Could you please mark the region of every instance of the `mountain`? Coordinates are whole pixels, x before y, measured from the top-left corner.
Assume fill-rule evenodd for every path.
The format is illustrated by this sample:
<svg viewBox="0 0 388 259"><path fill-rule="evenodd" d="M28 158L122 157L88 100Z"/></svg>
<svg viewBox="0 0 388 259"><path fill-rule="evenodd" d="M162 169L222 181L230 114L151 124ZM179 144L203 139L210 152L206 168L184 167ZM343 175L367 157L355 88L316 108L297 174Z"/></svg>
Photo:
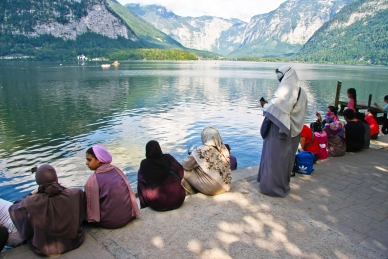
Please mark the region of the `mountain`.
<svg viewBox="0 0 388 259"><path fill-rule="evenodd" d="M388 65L388 26L387 22L388 14L388 0L358 0L346 6L329 21L324 24L309 40L299 52L292 59L308 62L346 64L361 64Z"/></svg>
<svg viewBox="0 0 388 259"><path fill-rule="evenodd" d="M74 58L81 50L88 54L97 56L103 54L106 49L113 48L134 48L141 47L142 43L132 30L117 14L112 11L105 0L68 0L64 1L40 0L5 0L0 2L0 56L11 55L27 55L36 56L40 59L49 59L52 57L67 59L72 56Z"/></svg>
<svg viewBox="0 0 388 259"><path fill-rule="evenodd" d="M122 37L135 42L139 40L131 29L118 17L108 9L104 0L69 0L60 2L45 0L5 0L0 3L0 11L1 33L9 33L13 35L22 35L33 38L42 35L48 34L68 40L75 40L77 36L90 32L103 35L109 38L116 39Z"/></svg>
<svg viewBox="0 0 388 259"><path fill-rule="evenodd" d="M242 39L243 32L247 23L237 19L225 19L211 16L193 17L181 17L169 11L164 7L159 5L148 5L142 6L138 4L128 4L124 6L163 32L182 44L184 47L194 49L210 51L222 55L226 55L239 46Z"/></svg>
<svg viewBox="0 0 388 259"><path fill-rule="evenodd" d="M106 0L110 8L124 20L129 27L133 29L133 30L137 36L146 47L153 48L167 49L174 48L182 49L184 48L181 44L170 37L164 33L157 29L152 25L141 18L126 8L115 0Z"/></svg>
<svg viewBox="0 0 388 259"><path fill-rule="evenodd" d="M270 57L289 56L299 51L301 47L305 44L314 33L317 30L327 21L331 19L339 10L352 0L288 0L282 4L275 10L265 14L260 14L252 17L243 34L241 44L236 50L229 54L230 57L240 57L251 56Z"/></svg>

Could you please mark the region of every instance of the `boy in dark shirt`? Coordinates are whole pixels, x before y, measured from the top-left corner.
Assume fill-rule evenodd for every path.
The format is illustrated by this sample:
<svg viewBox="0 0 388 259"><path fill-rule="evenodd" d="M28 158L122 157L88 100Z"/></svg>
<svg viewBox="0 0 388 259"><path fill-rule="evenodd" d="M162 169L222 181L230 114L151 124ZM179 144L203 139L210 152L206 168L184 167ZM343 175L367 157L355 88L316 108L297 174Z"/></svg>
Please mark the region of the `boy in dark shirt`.
<svg viewBox="0 0 388 259"><path fill-rule="evenodd" d="M362 149L364 145L364 140L365 130L364 126L362 122L355 118L355 113L354 111L350 109L346 109L344 112L344 119L346 120L345 129L346 151L349 152L356 152Z"/></svg>

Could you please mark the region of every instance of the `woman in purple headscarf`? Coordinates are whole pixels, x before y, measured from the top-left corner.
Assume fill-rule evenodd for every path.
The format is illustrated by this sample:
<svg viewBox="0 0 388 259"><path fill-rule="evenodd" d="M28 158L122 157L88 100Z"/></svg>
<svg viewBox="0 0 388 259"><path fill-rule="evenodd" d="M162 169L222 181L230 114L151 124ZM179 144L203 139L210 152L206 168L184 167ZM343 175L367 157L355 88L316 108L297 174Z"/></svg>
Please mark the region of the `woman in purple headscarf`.
<svg viewBox="0 0 388 259"><path fill-rule="evenodd" d="M33 192L22 200L16 201L9 209L10 216L20 235L25 240L27 240L31 248L35 253L49 256L64 253L79 247L82 243L84 238L84 231L82 225L85 218L85 200L83 191L80 189L64 187L58 183L57 175L55 169L50 165L46 164L39 167L36 172L36 182L39 186L38 190Z"/></svg>
<svg viewBox="0 0 388 259"><path fill-rule="evenodd" d="M185 199L186 193L185 189L181 185L181 181L183 177L184 173L182 165L172 156L168 154L163 154L160 146L158 142L153 139L146 144L146 159L142 160L138 174L138 192L141 208L150 207L155 210L159 211L163 211L175 209L181 206Z"/></svg>
<svg viewBox="0 0 388 259"><path fill-rule="evenodd" d="M90 176L85 185L85 189L87 205L87 221L90 223L94 223L102 227L111 229L123 227L125 225L130 221L138 216L140 212L137 203L135 196L128 180L122 171L118 168L111 164L112 160L111 154L101 145L96 145L86 150L86 165L95 172Z"/></svg>

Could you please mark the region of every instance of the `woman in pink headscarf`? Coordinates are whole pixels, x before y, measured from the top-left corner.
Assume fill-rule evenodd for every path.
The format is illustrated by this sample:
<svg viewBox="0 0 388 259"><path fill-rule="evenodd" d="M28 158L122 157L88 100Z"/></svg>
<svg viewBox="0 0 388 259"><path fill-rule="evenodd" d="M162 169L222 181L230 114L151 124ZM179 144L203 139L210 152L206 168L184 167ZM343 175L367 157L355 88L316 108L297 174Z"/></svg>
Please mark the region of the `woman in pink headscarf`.
<svg viewBox="0 0 388 259"><path fill-rule="evenodd" d="M86 150L86 165L95 172L90 176L85 185L85 189L87 205L87 221L90 223L94 223L102 227L111 229L123 227L130 221L138 216L140 212L137 203L136 198L131 188L129 181L121 170L115 166L111 164L112 160L111 154L101 145L96 145Z"/></svg>

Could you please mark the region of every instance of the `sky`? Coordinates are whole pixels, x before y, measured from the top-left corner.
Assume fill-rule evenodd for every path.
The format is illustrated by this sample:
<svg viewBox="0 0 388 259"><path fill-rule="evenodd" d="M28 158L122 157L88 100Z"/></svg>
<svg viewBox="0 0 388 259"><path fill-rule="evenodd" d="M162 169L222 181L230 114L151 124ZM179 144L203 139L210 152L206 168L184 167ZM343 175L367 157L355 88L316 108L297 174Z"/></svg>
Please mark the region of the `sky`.
<svg viewBox="0 0 388 259"><path fill-rule="evenodd" d="M180 16L190 16L195 17L207 15L225 18L237 18L244 21L249 22L250 18L255 15L269 12L277 8L282 3L287 0L117 0L123 5L130 3L138 3L142 5L156 4L164 6L169 10Z"/></svg>

